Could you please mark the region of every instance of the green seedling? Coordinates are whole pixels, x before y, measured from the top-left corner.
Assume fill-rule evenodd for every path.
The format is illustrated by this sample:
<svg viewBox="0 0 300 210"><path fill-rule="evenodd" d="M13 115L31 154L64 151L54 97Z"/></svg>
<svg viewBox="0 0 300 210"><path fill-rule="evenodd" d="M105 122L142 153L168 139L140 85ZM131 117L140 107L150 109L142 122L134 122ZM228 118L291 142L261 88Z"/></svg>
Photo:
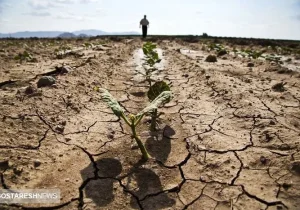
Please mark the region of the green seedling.
<svg viewBox="0 0 300 210"><path fill-rule="evenodd" d="M66 55L72 51L72 48L70 46L66 45L64 45L60 46L57 50L56 48L55 51L54 50L56 57L56 58L61 59L63 59Z"/></svg>
<svg viewBox="0 0 300 210"><path fill-rule="evenodd" d="M170 87L169 86L166 82L162 81L158 82L157 82L152 86L150 87L148 92L147 95L150 102L154 101L162 92L166 91L170 91ZM158 115L157 109L152 112L151 125L150 127L151 131L155 131L156 129L156 122Z"/></svg>
<svg viewBox="0 0 300 210"><path fill-rule="evenodd" d="M255 59L257 59L262 56L263 52L259 51L252 50L248 49L249 50L245 50L244 53L245 53L249 56L248 57Z"/></svg>
<svg viewBox="0 0 300 210"><path fill-rule="evenodd" d="M147 160L151 157L150 156L145 147L143 143L137 133L136 129L141 122L144 116L149 113L151 114L152 113L160 107L170 101L172 97L172 95L171 91L165 91L163 92L158 96L144 109L139 113L137 115L133 115L131 114L127 116L125 115L124 110L120 105L116 99L105 89L101 88L95 88L95 90L101 93L102 100L107 103L107 104L112 110L114 114L118 117L123 119L127 125L131 128L132 136L136 141L141 151L143 159Z"/></svg>
<svg viewBox="0 0 300 210"><path fill-rule="evenodd" d="M264 57L265 59L266 60L272 62L278 63L282 64L284 62L281 61L281 57L273 55L268 55Z"/></svg>
<svg viewBox="0 0 300 210"><path fill-rule="evenodd" d="M249 49L243 50L245 49L241 49L241 51L239 51L236 49L234 49L234 53L237 55L241 55L244 59L246 57L250 58L257 59L260 57L264 57L263 58L265 57L261 54L265 53L262 51L257 51Z"/></svg>
<svg viewBox="0 0 300 210"><path fill-rule="evenodd" d="M34 57L29 53L26 51L22 52L24 53L19 53L18 55L14 57L15 60L19 60L20 62L24 61L29 62L37 62L37 59L36 58L32 58Z"/></svg>
<svg viewBox="0 0 300 210"><path fill-rule="evenodd" d="M144 76L146 77L146 82L147 80L151 88L151 76L152 72L156 71L157 69L155 66L155 64L157 64L161 62L161 59L160 59L158 54L155 49L156 49L156 45L150 42L148 42L144 44L142 49L145 56L145 62L143 65L144 68L146 73Z"/></svg>
<svg viewBox="0 0 300 210"><path fill-rule="evenodd" d="M64 46L59 47L59 50L63 51L67 51L73 49L71 47L67 45L62 45Z"/></svg>
<svg viewBox="0 0 300 210"><path fill-rule="evenodd" d="M56 55L64 53L67 51L71 50L72 48L70 46L64 45L62 46L61 46L58 48L54 50L54 52Z"/></svg>
<svg viewBox="0 0 300 210"><path fill-rule="evenodd" d="M218 56L222 56L228 53L228 51L223 45L219 44L212 43L212 45L211 43L208 47L208 48L209 53L211 51L215 51Z"/></svg>
<svg viewBox="0 0 300 210"><path fill-rule="evenodd" d="M84 43L84 45L86 49L93 48L95 46L91 43Z"/></svg>

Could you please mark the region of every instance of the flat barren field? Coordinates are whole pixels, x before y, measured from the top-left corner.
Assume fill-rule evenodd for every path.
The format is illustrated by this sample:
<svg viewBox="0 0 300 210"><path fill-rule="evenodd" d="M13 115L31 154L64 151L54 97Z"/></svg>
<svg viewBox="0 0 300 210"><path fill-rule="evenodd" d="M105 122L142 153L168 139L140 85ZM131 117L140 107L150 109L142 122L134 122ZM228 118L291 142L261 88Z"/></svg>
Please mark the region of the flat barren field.
<svg viewBox="0 0 300 210"><path fill-rule="evenodd" d="M158 110L159 115L157 131L149 131L151 116L145 116L136 130L152 158L143 162L141 153L132 137L131 130L122 119L118 118L101 98L95 87L105 88L116 98L125 111L126 115L138 113L150 103L147 94L149 86L143 77L143 41L139 38L112 38L0 40L0 189L61 189L61 204L0 204L0 209L90 209L137 209L154 210L158 209L229 210L264 210L300 209L300 47L300 43L279 41L271 44L240 40L164 38L149 38L156 46L161 60L152 76L153 81L165 81L171 88L173 99Z"/></svg>

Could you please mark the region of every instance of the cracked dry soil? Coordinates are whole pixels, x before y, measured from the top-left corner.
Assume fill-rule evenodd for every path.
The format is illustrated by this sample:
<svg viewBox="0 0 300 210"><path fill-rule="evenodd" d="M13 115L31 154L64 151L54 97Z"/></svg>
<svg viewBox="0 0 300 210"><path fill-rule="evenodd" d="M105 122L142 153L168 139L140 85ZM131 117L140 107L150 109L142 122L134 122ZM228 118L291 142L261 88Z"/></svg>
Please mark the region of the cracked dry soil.
<svg viewBox="0 0 300 210"><path fill-rule="evenodd" d="M139 128L139 132L150 153L157 161L142 162L140 151L133 148L130 132L124 123L114 116L93 89L96 86L105 87L116 97L128 113L138 113L147 103L147 84L136 79L139 66L134 57L136 51L141 48L142 43L138 38L133 40L111 41L107 40L106 47L98 51L87 49L82 49L84 56L77 58L71 56L60 60L54 59L52 55L53 47L42 49L32 48L40 63L17 65L16 61L1 58L1 82L14 81L10 84L2 85L0 91L0 162L0 188L11 189L59 188L61 192L61 201L60 205L24 204L0 205L0 209L141 209L149 210L162 209L192 209L196 210L219 209L269 209L300 209L300 155L299 151L300 129L300 89L299 74L280 74L267 70L274 67L269 63L261 61L253 61L256 67L248 68L246 58L233 58L229 55L215 63L204 62L208 52L201 51L201 43L192 44L181 41L158 41L158 47L162 49L165 66L159 73L159 77L171 84L175 99L160 109L161 115L159 120L160 130L156 133L149 133L147 117ZM38 89L36 94L26 95L23 90L30 84L35 85L40 75L64 63L74 68L65 75L55 75L57 85ZM281 81L287 82L285 92L273 92L272 86ZM193 49L199 52L199 56L191 56L187 53L183 54L178 49ZM81 44L69 39L69 44L76 46ZM20 47L10 47L11 52L16 52Z"/></svg>

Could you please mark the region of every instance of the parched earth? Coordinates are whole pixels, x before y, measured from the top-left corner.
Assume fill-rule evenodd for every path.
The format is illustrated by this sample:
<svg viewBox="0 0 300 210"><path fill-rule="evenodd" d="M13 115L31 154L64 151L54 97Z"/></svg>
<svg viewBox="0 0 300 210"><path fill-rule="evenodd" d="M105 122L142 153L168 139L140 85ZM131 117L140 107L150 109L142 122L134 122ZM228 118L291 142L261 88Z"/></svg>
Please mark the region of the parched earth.
<svg viewBox="0 0 300 210"><path fill-rule="evenodd" d="M116 97L127 113L137 113L149 103L146 94L148 87L137 72L141 69L141 59L138 51L144 43L138 38L130 40L112 41L107 40L102 49L79 48L80 56L70 55L63 59L55 59L52 53L55 47L36 48L33 54L38 58L38 63L19 63L8 58L10 54L16 53L18 48L11 47L1 53L0 126L0 189L35 189L52 188L61 190L61 204L22 204L0 205L0 209L141 209L149 210L162 209L192 209L196 210L251 209L300 209L300 154L299 150L300 134L300 91L299 72L279 71L284 68L279 65L260 60L252 60L254 67L248 67L249 59L225 55L213 63L204 62L209 52L202 50L202 43L187 43L180 40L170 41L158 41L158 46L161 50L163 62L154 79L162 79L170 84L174 97L172 101L160 109L159 132L149 132L149 117L144 119L138 131L153 159L146 162L141 161L141 153L136 147L126 124L116 117L101 99L94 87L105 87ZM44 73L55 77L57 83L49 87L36 88L37 81ZM69 70L65 75L54 71L54 66L69 65ZM283 90L272 88L276 83L285 82ZM73 47L81 44L72 41Z"/></svg>

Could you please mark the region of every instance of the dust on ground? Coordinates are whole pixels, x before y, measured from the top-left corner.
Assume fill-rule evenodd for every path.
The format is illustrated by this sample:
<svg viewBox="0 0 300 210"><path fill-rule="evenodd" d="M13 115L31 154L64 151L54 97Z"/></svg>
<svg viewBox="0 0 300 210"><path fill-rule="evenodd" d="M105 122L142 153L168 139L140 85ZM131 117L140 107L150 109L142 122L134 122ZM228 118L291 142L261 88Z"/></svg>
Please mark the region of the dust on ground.
<svg viewBox="0 0 300 210"><path fill-rule="evenodd" d="M204 42L190 43L179 40L158 40L157 44L164 61L155 79L162 79L170 84L175 98L158 111L162 113L159 120L160 129L156 132L148 132L149 118L145 118L138 131L151 156L157 160L141 161L140 151L136 149L129 130L124 122L117 118L101 99L94 87L103 87L109 90L118 100L128 113L137 113L148 104L147 96L148 84L138 75L141 68L140 49L143 43L139 38L118 40L102 39L92 39L90 44L86 44L87 40L45 40L39 41L27 40L19 41L1 40L0 105L0 189L28 189L57 188L61 190L61 203L49 205L35 204L2 205L1 208L14 209L42 208L65 209L206 209L300 209L300 155L299 151L300 133L300 88L298 66L295 55L291 55L292 60L280 64L263 60L245 58L229 54L217 57L217 62L205 62L206 57L214 52L209 52ZM56 84L46 87L37 88L37 81L44 76L53 76ZM15 56L27 50L36 60L32 62L14 60ZM294 68L291 72L284 67L286 63ZM61 50L62 56L57 55Z"/></svg>

